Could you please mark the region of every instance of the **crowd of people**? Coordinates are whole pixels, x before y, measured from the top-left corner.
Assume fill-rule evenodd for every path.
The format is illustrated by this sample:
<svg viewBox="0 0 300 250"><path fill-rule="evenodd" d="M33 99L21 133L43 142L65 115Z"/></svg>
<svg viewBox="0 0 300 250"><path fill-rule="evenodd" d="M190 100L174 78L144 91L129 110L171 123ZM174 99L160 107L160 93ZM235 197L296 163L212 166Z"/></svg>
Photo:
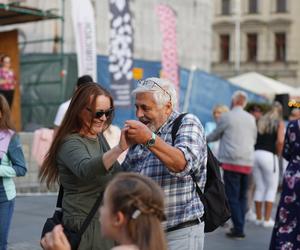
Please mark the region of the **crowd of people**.
<svg viewBox="0 0 300 250"><path fill-rule="evenodd" d="M109 134L103 135L111 127L115 110L113 98L109 92L86 75L82 84L78 84L72 98L59 109L59 117L55 119L56 131L50 148L42 164L39 174L40 180L50 186L59 183L63 188L62 208L63 212L62 225L58 225L41 239L41 245L44 249L55 250L72 249L62 227L78 231L98 198L103 196L99 212L95 214L82 236L78 249L121 250L153 250L158 249L183 250L204 249L204 206L196 191L193 175L203 193L207 176L207 144L215 146L214 152L221 163L226 194L230 205L232 226L225 236L234 239L246 238L245 225L246 214L255 203L255 224L274 228L269 250L289 248L294 249L300 248L300 161L300 121L296 120L289 123L285 135L285 125L282 118L282 107L277 103L265 114L256 109L249 112L245 111L248 96L244 91L236 91L233 95L230 109L223 105L217 106L213 111L215 124L207 126L206 133L198 118L192 114L185 115L173 142L172 133L173 123L180 114L176 109L177 105L176 89L170 81L160 78L148 78L139 82L133 92L136 110L136 120L127 120L120 131L117 142L108 144ZM9 107L4 97L0 96L0 129L10 136L7 152L10 157L6 167L1 168L5 158L1 156L0 178L24 175L26 171L24 159L19 142L8 121ZM276 197L279 180L279 159L282 155L289 163L283 177L282 193L275 221L271 218L272 208ZM12 214L11 209L15 195L6 194L5 199L0 201L0 213ZM6 249L8 230L11 216L6 216L9 220L4 226L0 225L0 249ZM121 162L119 157L125 152L127 156ZM210 143L218 140L218 145Z"/></svg>

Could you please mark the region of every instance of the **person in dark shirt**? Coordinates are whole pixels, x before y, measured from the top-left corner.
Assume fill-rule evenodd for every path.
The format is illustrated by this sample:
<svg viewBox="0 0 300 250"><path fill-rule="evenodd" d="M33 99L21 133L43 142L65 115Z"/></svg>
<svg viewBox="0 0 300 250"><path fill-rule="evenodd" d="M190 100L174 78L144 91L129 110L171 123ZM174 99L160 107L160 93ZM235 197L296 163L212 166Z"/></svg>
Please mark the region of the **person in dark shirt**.
<svg viewBox="0 0 300 250"><path fill-rule="evenodd" d="M257 142L255 146L255 152L254 169L253 173L256 186L254 197L256 212L256 219L255 223L258 225L262 225L265 227L273 227L274 222L271 218L272 207L276 196L278 184L279 172L279 165L277 155L280 155L282 150L284 138L284 123L282 119L282 108L281 103L275 102L271 110L259 119L257 124L258 130ZM263 217L262 210L264 206L264 215Z"/></svg>

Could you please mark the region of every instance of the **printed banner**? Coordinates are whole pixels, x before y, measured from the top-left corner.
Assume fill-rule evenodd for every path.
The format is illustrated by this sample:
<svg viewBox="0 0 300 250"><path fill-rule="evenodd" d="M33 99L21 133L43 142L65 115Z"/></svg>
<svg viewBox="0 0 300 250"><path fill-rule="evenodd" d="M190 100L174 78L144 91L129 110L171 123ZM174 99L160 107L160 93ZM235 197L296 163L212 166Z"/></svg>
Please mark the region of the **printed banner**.
<svg viewBox="0 0 300 250"><path fill-rule="evenodd" d="M109 7L110 11L109 15L110 21L110 32L109 55L109 69L111 84L111 91L114 98L114 102L116 106L131 106L131 92L133 80L133 75L132 71L133 65L133 30L131 22L131 14L129 8L129 0L109 0Z"/></svg>
<svg viewBox="0 0 300 250"><path fill-rule="evenodd" d="M178 60L177 53L176 30L176 17L174 11L168 5L162 4L156 5L156 12L159 18L160 29L162 36L162 77L167 79L174 83L177 91L179 97L179 85Z"/></svg>
<svg viewBox="0 0 300 250"><path fill-rule="evenodd" d="M75 38L76 44L77 60L78 68L78 76L81 76L87 74L93 77L94 81L97 82L97 61L96 40L95 21L94 16L94 12L93 7L90 0L72 0L72 15L74 31Z"/></svg>

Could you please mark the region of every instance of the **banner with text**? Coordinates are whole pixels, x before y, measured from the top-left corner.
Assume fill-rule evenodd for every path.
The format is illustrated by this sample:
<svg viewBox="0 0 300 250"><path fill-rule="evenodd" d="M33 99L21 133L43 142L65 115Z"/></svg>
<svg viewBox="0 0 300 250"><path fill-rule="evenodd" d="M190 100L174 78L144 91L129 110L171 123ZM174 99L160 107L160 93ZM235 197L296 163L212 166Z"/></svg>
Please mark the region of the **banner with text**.
<svg viewBox="0 0 300 250"><path fill-rule="evenodd" d="M81 76L87 74L93 77L94 81L97 82L97 60L96 41L96 37L94 13L93 7L90 0L72 0L72 15L74 31L75 38L76 44L77 60L78 68L78 76Z"/></svg>
<svg viewBox="0 0 300 250"><path fill-rule="evenodd" d="M109 69L111 84L111 91L114 98L114 102L116 106L131 106L131 93L133 81L133 76L132 72L133 64L133 31L131 19L131 14L129 8L129 0L109 0L109 6L110 32L109 55Z"/></svg>

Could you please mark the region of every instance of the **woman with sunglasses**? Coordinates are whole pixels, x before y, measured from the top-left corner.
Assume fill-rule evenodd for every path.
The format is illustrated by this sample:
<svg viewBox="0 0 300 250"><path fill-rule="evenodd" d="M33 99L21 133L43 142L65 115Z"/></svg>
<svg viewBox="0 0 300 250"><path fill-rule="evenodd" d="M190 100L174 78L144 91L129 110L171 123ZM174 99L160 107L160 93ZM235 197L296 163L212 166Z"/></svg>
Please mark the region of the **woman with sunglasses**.
<svg viewBox="0 0 300 250"><path fill-rule="evenodd" d="M110 94L96 83L88 83L78 88L75 93L60 127L59 128L49 151L42 166L39 174L41 181L46 181L48 187L57 182L63 186L64 192L62 204L63 214L63 224L69 228L78 231L99 196L103 192L106 185L114 173L118 171L119 167L116 161L120 154L128 148L123 131L122 130L119 144L111 149L103 138L102 133L112 123L114 109L113 100ZM98 220L98 215L96 214L83 235L80 244L79 249L97 249L102 250L111 249L113 243L100 237L100 230Z"/></svg>

